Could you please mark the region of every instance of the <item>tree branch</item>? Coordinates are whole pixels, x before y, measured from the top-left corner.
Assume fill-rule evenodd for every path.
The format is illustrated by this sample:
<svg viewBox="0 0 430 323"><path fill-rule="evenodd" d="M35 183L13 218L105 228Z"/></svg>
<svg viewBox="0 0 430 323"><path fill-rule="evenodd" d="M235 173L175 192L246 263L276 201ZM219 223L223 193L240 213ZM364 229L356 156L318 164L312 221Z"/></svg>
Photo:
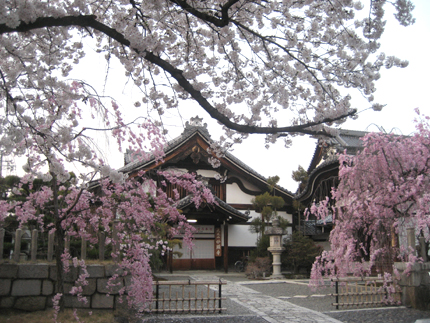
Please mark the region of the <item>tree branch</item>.
<svg viewBox="0 0 430 323"><path fill-rule="evenodd" d="M15 28L11 28L4 24L0 24L0 34L19 32L27 32L36 29L51 27L58 27L63 26L90 27L102 33L123 45L130 48L142 56L146 60L158 66L171 75L186 92L190 94L209 115L230 129L243 133L268 134L279 134L284 137L287 133L301 133L311 135L330 135L324 131L317 131L309 129L311 127L332 122L355 115L357 111L355 109L336 117L330 118L325 118L319 121L308 122L300 125L280 127L263 127L250 125L240 124L233 122L227 117L221 113L204 97L200 91L196 90L193 86L184 76L182 71L176 68L167 61L149 51L141 51L130 47L130 41L122 34L116 30L96 20L96 15L89 15L81 16L67 16L58 18L48 17L41 17L30 23L21 22L21 24ZM233 5L238 0L231 0L228 4Z"/></svg>
<svg viewBox="0 0 430 323"><path fill-rule="evenodd" d="M221 28L228 25L230 21L229 15L228 14L228 10L235 4L240 0L230 0L225 3L221 8L221 18L202 12L196 9L187 3L187 1L181 0L170 0L171 2L176 4L184 10L196 17L203 20L208 22L216 26Z"/></svg>

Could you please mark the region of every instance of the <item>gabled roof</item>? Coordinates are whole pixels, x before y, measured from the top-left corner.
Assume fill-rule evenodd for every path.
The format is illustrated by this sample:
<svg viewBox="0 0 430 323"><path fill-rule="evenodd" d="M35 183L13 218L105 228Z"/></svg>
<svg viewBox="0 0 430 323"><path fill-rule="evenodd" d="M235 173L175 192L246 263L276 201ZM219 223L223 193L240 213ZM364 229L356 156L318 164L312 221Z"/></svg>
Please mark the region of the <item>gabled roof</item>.
<svg viewBox="0 0 430 323"><path fill-rule="evenodd" d="M180 149L187 149L187 153L190 153L190 149L195 145L199 145L202 149L200 154L210 156L206 149L211 146L212 141L207 128L207 124L202 124L202 119L197 117L188 121L182 134L166 144L164 150L165 154L164 163L166 163L173 158L178 156ZM228 169L247 176L251 181L252 183L262 187L267 187L267 179L263 176L241 161L230 153L226 152L223 157L219 158L221 165ZM154 169L162 164L156 164L155 159L153 156L146 160L141 160L133 161L129 151L126 155L125 160L127 164L118 170L118 171L130 174L131 175L141 170ZM279 186L275 188L277 194L281 194L286 198L292 200L294 194L291 192Z"/></svg>
<svg viewBox="0 0 430 323"><path fill-rule="evenodd" d="M338 160L332 156L327 155L331 147L332 153L336 153L343 152L345 149L349 155L354 155L362 148L363 144L360 138L364 137L368 132L363 131L349 130L340 129L338 134L334 137L326 139L322 142L318 143L316 148L312 159L308 168L308 173L311 173L321 162L324 158L327 161L333 159Z"/></svg>
<svg viewBox="0 0 430 323"><path fill-rule="evenodd" d="M363 147L363 143L360 138L364 137L368 132L363 131L347 130L340 129L337 136L327 139L323 142L318 143L315 152L308 169L309 177L307 185L303 191L296 195L295 199L306 204L310 201L315 190L321 181L331 177L337 176L339 168L338 158L337 154L346 150L347 154L354 155Z"/></svg>
<svg viewBox="0 0 430 323"><path fill-rule="evenodd" d="M239 211L225 202L218 198L219 197L214 196L216 203L210 206L217 210L221 213L224 214L228 223L232 224L236 223L245 222L249 220L251 217ZM195 204L192 200L193 196L189 195L182 199L177 202L176 207L181 210Z"/></svg>

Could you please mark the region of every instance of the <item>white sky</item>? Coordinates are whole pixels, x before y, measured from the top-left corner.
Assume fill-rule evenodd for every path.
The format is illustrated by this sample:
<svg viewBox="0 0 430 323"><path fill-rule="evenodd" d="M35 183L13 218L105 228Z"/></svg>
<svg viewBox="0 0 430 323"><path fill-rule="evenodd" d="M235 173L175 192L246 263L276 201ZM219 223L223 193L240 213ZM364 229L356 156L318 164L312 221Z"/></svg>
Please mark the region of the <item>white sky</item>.
<svg viewBox="0 0 430 323"><path fill-rule="evenodd" d="M370 109L360 113L358 120L349 120L341 126L345 129L378 131L376 125L383 128L388 132L395 127L405 134L410 134L414 129L414 110L417 106L424 114L430 114L428 99L430 69L429 59L430 41L430 0L414 0L415 6L414 15L417 23L409 27L401 27L394 18L387 15L387 30L383 36L381 50L388 55L393 55L409 61L409 66L404 69L383 70L381 79L377 83L376 102L388 105L380 112L375 112ZM298 184L291 179L291 173L301 164L306 170L313 155L316 143L314 139L303 137L296 138L292 147L285 149L281 141L265 150L264 135L252 135L247 141L234 147L233 154L256 171L266 177L278 175L281 179L279 184L294 193ZM120 81L125 72L121 66L112 65L109 74L109 80L111 87L106 89L106 94L115 91L113 95L118 103L130 102L130 95L141 97L138 93L131 93L123 87ZM182 117L184 122L192 116L198 115L204 118L204 122L209 123L209 130L213 139L218 139L221 134L221 129L204 110L198 107L187 106L181 109ZM85 79L91 83L104 81L105 60L101 57L96 60L92 59L85 69ZM100 147L105 153L111 166L117 169L123 165L123 156L115 150L115 146L112 142L110 145L105 144ZM171 118L170 135L172 139L183 131L181 122L176 118ZM357 98L352 104L360 111L365 110L369 105L366 101ZM136 115L143 115L143 112L126 104L122 106ZM78 72L75 77L83 78ZM22 167L17 164L17 172ZM89 59L94 56L88 55Z"/></svg>

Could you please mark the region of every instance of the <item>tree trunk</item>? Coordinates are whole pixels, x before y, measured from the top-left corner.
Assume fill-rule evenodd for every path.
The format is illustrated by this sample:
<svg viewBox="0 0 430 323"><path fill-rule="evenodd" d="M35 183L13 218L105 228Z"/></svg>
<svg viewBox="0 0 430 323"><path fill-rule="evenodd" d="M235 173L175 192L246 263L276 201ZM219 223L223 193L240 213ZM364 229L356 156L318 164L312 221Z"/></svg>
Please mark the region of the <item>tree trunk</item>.
<svg viewBox="0 0 430 323"><path fill-rule="evenodd" d="M56 219L55 245L55 258L57 275L56 280L56 288L55 292L63 295L60 300L59 307L60 305L60 310L64 310L64 273L63 264L61 260L61 257L64 251L64 232L61 227L61 223L60 219Z"/></svg>
<svg viewBox="0 0 430 323"><path fill-rule="evenodd" d="M55 292L63 295L60 299L59 304L61 312L64 308L64 272L62 260L62 255L64 251L64 240L65 236L64 231L61 226L61 220L59 212L58 187L57 178L55 174L51 173L53 177L52 181L53 199L53 203L54 207L53 212L55 224L55 251L56 273L56 277Z"/></svg>

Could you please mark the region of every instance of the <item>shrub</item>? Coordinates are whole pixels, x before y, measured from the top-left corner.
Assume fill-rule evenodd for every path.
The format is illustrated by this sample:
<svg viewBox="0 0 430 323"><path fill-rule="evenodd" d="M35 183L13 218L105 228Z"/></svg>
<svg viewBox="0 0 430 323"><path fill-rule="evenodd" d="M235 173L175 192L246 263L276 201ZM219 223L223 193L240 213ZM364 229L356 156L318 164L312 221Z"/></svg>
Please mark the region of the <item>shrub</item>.
<svg viewBox="0 0 430 323"><path fill-rule="evenodd" d="M250 251L250 261L252 262L256 260L257 258L262 257L270 257L270 252L266 249L271 246L270 245L270 237L266 235L263 235L258 238L256 248Z"/></svg>
<svg viewBox="0 0 430 323"><path fill-rule="evenodd" d="M254 279L259 278L264 276L264 272L268 277L270 274L271 265L272 261L270 257L257 257L254 261L250 261L247 266L245 273L248 278Z"/></svg>
<svg viewBox="0 0 430 323"><path fill-rule="evenodd" d="M291 239L284 239L284 244L285 250L282 255L281 259L282 261L282 265L287 268L292 269L295 274L299 273L300 270L305 270L309 274L316 257L322 254L323 248L322 246L316 244L313 240L306 236L304 236L299 232L294 232Z"/></svg>

